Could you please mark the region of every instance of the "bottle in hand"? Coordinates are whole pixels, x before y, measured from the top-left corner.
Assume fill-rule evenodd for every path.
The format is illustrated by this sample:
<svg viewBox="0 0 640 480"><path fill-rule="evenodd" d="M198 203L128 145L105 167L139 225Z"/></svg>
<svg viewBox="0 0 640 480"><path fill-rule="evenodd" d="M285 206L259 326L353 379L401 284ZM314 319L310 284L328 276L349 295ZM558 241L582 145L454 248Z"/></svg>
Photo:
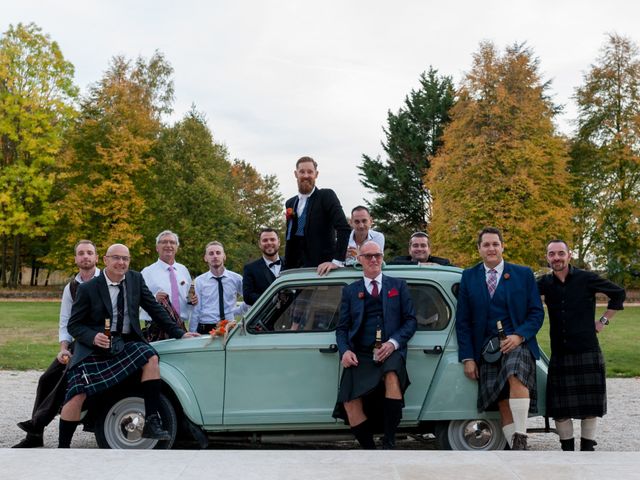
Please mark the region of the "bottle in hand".
<svg viewBox="0 0 640 480"><path fill-rule="evenodd" d="M382 333L380 328L376 328L376 334L374 346L373 351L373 361L379 363L380 361L378 358L379 352L382 346Z"/></svg>
<svg viewBox="0 0 640 480"><path fill-rule="evenodd" d="M195 295L195 283L196 282L192 281L187 295L187 304L189 305L193 305L193 300L192 300Z"/></svg>
<svg viewBox="0 0 640 480"><path fill-rule="evenodd" d="M501 321L497 321L497 326L498 336L500 341L503 341L507 339L506 335L503 329L503 327Z"/></svg>
<svg viewBox="0 0 640 480"><path fill-rule="evenodd" d="M107 336L109 340L109 348L111 348L111 343L112 339L111 334L111 319L109 318L105 318L105 323L104 332L105 336Z"/></svg>

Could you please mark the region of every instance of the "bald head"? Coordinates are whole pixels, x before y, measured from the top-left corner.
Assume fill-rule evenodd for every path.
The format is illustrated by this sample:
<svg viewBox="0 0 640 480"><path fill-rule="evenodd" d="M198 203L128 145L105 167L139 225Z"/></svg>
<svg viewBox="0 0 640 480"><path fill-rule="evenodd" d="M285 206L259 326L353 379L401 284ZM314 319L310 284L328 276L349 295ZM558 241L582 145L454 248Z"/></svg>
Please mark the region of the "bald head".
<svg viewBox="0 0 640 480"><path fill-rule="evenodd" d="M122 244L113 244L107 249L107 253L103 258L105 265L105 273L112 282L120 282L126 274L129 268L130 256L128 247Z"/></svg>

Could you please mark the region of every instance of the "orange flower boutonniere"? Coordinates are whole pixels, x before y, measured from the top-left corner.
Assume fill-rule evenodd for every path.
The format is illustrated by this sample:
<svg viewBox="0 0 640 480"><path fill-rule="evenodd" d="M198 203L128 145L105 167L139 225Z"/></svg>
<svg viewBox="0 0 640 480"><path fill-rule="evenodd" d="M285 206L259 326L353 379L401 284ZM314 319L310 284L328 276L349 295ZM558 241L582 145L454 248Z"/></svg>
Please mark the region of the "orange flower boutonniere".
<svg viewBox="0 0 640 480"><path fill-rule="evenodd" d="M365 296L364 292L360 291L362 292L358 292L358 298L360 299L364 299L365 297Z"/></svg>
<svg viewBox="0 0 640 480"><path fill-rule="evenodd" d="M289 221L293 219L294 217L294 211L292 207L286 209L286 221Z"/></svg>
<svg viewBox="0 0 640 480"><path fill-rule="evenodd" d="M508 273L504 273L503 277L506 281L507 280L510 278L510 274Z"/></svg>
<svg viewBox="0 0 640 480"><path fill-rule="evenodd" d="M224 319L224 320L219 321L215 329L211 330L210 334L212 337L217 336L224 336L234 328L237 322Z"/></svg>

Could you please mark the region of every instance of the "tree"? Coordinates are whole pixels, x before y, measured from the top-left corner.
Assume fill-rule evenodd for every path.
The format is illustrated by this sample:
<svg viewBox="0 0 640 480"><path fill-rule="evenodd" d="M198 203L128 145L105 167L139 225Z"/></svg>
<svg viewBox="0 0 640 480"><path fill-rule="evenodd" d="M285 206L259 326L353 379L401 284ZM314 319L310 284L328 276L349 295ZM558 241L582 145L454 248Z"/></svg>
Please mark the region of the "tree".
<svg viewBox="0 0 640 480"><path fill-rule="evenodd" d="M471 71L465 76L456 104L451 111L451 122L444 131L444 146L433 160L428 179L433 197L432 240L438 251L460 265L467 265L477 259L475 240L477 232L484 226L491 225L500 228L506 236L507 254L509 260L533 266L538 265L543 255L546 240L555 236L566 237L569 232L571 209L569 200L571 192L567 170L567 149L564 140L554 132L553 117L558 111L546 94L548 84L540 80L538 61L524 45L512 45L501 56L492 43L485 42L474 56Z"/></svg>
<svg viewBox="0 0 640 480"><path fill-rule="evenodd" d="M75 113L73 102L78 90L73 84L74 67L65 60L58 46L34 24L10 26L0 40L0 186L0 235L2 239L2 258L1 273L3 286L17 286L21 262L21 252L24 239L42 238L56 221L56 211L49 201L54 179L52 168L63 142L63 135ZM9 262L11 275L8 279Z"/></svg>
<svg viewBox="0 0 640 480"><path fill-rule="evenodd" d="M575 180L576 190L574 201L576 212L575 222L577 226L577 248L582 261L593 258L596 265L604 266L612 280L627 284L632 281L632 272L640 270L640 108L640 58L638 46L628 38L611 33L596 62L584 76L584 84L575 91L578 108L578 130L573 145L570 167Z"/></svg>
<svg viewBox="0 0 640 480"><path fill-rule="evenodd" d="M80 238L89 238L95 242L99 252L104 252L111 243L125 243L138 258L150 250L150 245L144 240L141 229L149 212L147 202L141 192L154 162L151 151L162 128L161 114L170 112L173 95L172 68L160 53L156 52L148 61L139 57L134 63L120 56L114 57L109 68L100 81L90 87L88 95L82 100L80 117L59 165L59 177L56 206L61 215L52 240L53 246L48 261L58 267L69 265L69 252Z"/></svg>
<svg viewBox="0 0 640 480"><path fill-rule="evenodd" d="M388 249L397 253L405 251L407 242L412 231L426 231L431 213L431 193L425 181L425 176L430 166L432 158L438 151L442 143L442 132L449 119L449 111L454 102L454 91L451 78L438 76L437 70L431 68L420 76L420 88L411 92L405 99L404 106L395 114L388 111L387 126L384 130L386 141L382 146L389 159L385 161L365 155L359 168L362 185L376 193L376 198L368 204L378 228L385 233Z"/></svg>

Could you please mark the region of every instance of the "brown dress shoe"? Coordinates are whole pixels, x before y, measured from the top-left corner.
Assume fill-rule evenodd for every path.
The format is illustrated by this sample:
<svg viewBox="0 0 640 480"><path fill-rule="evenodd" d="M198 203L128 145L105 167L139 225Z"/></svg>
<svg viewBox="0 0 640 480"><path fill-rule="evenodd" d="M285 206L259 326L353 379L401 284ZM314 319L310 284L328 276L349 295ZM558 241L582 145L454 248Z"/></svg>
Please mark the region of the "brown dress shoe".
<svg viewBox="0 0 640 480"><path fill-rule="evenodd" d="M513 437L512 438L512 443L511 450L527 450L527 436L526 434L514 433Z"/></svg>

